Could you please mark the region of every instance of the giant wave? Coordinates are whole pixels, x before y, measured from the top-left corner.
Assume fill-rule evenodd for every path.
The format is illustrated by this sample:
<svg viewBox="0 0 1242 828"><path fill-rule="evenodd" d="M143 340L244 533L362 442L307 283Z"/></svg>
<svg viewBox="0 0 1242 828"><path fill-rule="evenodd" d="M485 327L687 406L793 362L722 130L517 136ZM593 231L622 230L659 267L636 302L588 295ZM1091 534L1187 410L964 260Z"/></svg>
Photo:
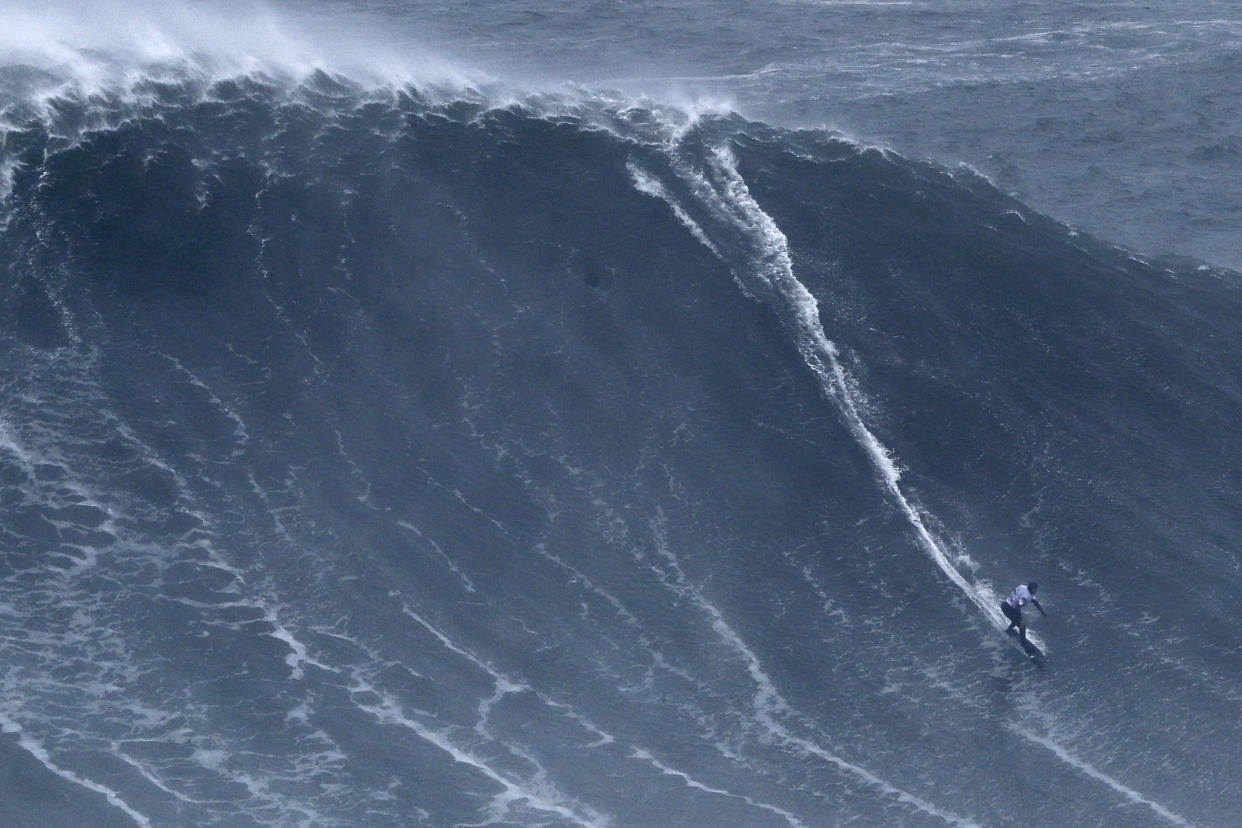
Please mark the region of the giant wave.
<svg viewBox="0 0 1242 828"><path fill-rule="evenodd" d="M999 824L1028 809L1040 824L1227 824L1237 790L1238 634L1229 609L1240 589L1234 530L1242 375L1237 274L1135 256L1028 210L967 169L948 170L820 131L788 131L723 111L698 112L595 94L523 96L460 85L377 85L332 72L210 75L175 66L97 90L65 85L52 69L10 68L0 167L4 175L0 476L5 512L0 608L5 653L0 708L10 762L60 797L5 791L5 808L18 818L107 823L663 825ZM999 634L998 594L1037 575L1053 616L1039 629L1053 661L1037 671Z"/></svg>

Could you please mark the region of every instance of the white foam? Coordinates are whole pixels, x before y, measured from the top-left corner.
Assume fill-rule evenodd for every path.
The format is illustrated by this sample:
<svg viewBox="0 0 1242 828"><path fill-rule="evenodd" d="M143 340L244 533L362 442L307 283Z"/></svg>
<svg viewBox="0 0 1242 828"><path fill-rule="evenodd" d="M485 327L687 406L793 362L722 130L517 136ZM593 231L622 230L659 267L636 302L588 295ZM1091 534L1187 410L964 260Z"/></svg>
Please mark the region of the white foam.
<svg viewBox="0 0 1242 828"><path fill-rule="evenodd" d="M6 421L0 419L0 449L12 454L27 471L31 470L34 464L26 447L19 441L12 428Z"/></svg>
<svg viewBox="0 0 1242 828"><path fill-rule="evenodd" d="M405 520L397 519L397 525L409 531L428 544L431 549L462 582L463 586L467 592L474 593L478 590L471 580L457 565L453 558L442 549L436 541L428 537L417 527Z"/></svg>
<svg viewBox="0 0 1242 828"><path fill-rule="evenodd" d="M218 749L214 749L198 748L193 752L192 757L199 765L205 768L213 770L220 770L225 766L228 756L226 751Z"/></svg>
<svg viewBox="0 0 1242 828"><path fill-rule="evenodd" d="M653 670L659 669L669 673L694 686L701 692L708 692L708 687L703 682L684 669L669 663L660 650L656 647L644 625L618 598L598 585L578 568L566 562L548 550L545 544L541 543L535 545L535 551L542 557L570 573L573 582L578 584L610 605L621 620L634 630L637 645L653 660L647 676L648 687L653 681ZM607 505L601 501L595 505L603 511L608 511Z"/></svg>
<svg viewBox="0 0 1242 828"><path fill-rule="evenodd" d="M202 390L206 395L210 404L215 408L232 423L236 444L231 454L234 458L244 455L244 450L251 437L241 416L228 404L218 396L208 385L181 362L178 358L158 351L157 354L170 362L178 371L186 376L190 384Z"/></svg>
<svg viewBox="0 0 1242 828"><path fill-rule="evenodd" d="M482 658L456 645L444 634L407 606L403 605L402 611L438 639L445 648L462 657L488 674L494 683L494 691L491 696L479 702L478 709L479 718L475 728L480 735L491 738L487 725L493 708L507 695L528 692L532 689L526 683L512 679Z"/></svg>
<svg viewBox="0 0 1242 828"><path fill-rule="evenodd" d="M0 157L0 201L6 199L12 192L14 177L18 162L16 158L8 157ZM8 132L0 132L0 154L4 151ZM6 220L9 215L7 211L0 217L0 221Z"/></svg>
<svg viewBox="0 0 1242 828"><path fill-rule="evenodd" d="M51 772L79 786L103 795L109 804L125 813L141 826L150 826L151 822L148 818L127 804L116 792L109 788L58 766L52 759L48 751L38 742L26 734L21 727L5 715L0 714L0 730L17 735L19 745L33 756Z"/></svg>
<svg viewBox="0 0 1242 828"><path fill-rule="evenodd" d="M535 779L524 782L513 781L489 765L486 761L469 750L455 743L448 734L428 726L405 714L400 705L395 699L369 684L361 683L353 689L356 694L373 696L378 700L373 703L355 702L382 723L394 725L407 729L423 740L438 748L449 756L453 762L468 766L503 788L487 806L488 819L476 826L503 822L515 803L524 803L537 810L556 815L574 824L590 828L609 825L611 821L587 807L573 803L546 780L541 767Z"/></svg>
<svg viewBox="0 0 1242 828"><path fill-rule="evenodd" d="M616 738L611 734L605 731L587 717L575 711L567 705L547 698L539 694L541 701L577 723L589 732L597 736L596 740L583 746L587 748L598 748L616 743Z"/></svg>
<svg viewBox="0 0 1242 828"><path fill-rule="evenodd" d="M286 644L292 651L284 658L291 670L290 679L299 680L304 677L304 664L309 664L331 672L340 671L311 658L305 645L293 636L291 632L278 621L274 613L269 609L266 620L275 627L268 635Z"/></svg>
<svg viewBox="0 0 1242 828"><path fill-rule="evenodd" d="M1012 731L1026 739L1051 751L1057 758L1090 777L1104 783L1134 803L1145 805L1161 817L1175 825L1189 825L1188 821L1157 802L1146 797L1072 754L1064 747L1050 738L1040 736L1017 726L1009 726Z"/></svg>
<svg viewBox="0 0 1242 828"><path fill-rule="evenodd" d="M639 191L666 202L680 222L689 229L696 239L719 258L723 258L719 250L699 225L695 222L678 202L668 192L661 182L649 175L631 161L626 164L636 187Z"/></svg>
<svg viewBox="0 0 1242 828"><path fill-rule="evenodd" d="M362 484L362 491L355 495L355 499L363 503L369 502L372 489L372 485L362 469L349 455L345 446L344 436L340 428L334 428L338 454L351 470L351 475Z"/></svg>
<svg viewBox="0 0 1242 828"><path fill-rule="evenodd" d="M688 787L712 794L741 800L755 808L775 813L785 819L789 825L799 828L805 824L790 812L775 806L755 800L748 796L709 786L693 778L684 772L676 770L662 763L646 750L635 748L630 757L649 763L663 774L673 776L682 780L684 784Z"/></svg>
<svg viewBox="0 0 1242 828"><path fill-rule="evenodd" d="M144 765L140 762L124 753L120 748L114 745L113 755L131 767L153 786L183 802L195 804L209 804L204 800L200 800L189 797L174 789L167 786Z"/></svg>

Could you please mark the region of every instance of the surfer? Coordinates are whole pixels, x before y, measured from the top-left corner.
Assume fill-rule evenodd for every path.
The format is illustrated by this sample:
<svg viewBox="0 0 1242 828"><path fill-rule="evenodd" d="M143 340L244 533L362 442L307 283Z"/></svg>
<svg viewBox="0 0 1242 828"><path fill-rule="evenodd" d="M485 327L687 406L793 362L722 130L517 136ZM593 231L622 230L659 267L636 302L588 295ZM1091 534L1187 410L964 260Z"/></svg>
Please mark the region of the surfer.
<svg viewBox="0 0 1242 828"><path fill-rule="evenodd" d="M1019 632L1020 641L1024 644L1026 643L1026 625L1020 608L1028 602L1032 604L1040 611L1041 615L1047 615L1035 597L1038 590L1038 582L1032 581L1026 584L1020 584L1012 592L1008 598L1001 602L1001 607L1003 614L1011 622L1005 633L1010 633L1016 627Z"/></svg>

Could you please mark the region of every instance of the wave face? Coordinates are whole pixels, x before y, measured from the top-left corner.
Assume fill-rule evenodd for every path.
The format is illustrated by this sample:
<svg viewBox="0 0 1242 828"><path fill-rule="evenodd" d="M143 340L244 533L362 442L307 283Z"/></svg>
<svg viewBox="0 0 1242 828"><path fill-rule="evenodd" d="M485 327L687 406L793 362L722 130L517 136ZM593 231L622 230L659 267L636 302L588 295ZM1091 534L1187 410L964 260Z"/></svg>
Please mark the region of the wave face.
<svg viewBox="0 0 1242 828"><path fill-rule="evenodd" d="M396 824L641 825L1000 824L1230 824L1239 790L1238 530L1242 307L1235 274L1140 259L1033 213L978 178L858 146L827 133L786 131L726 114L698 117L609 101L489 103L482 94L363 88L321 72L293 85L259 75L209 81L145 79L124 95L59 93L9 112L0 155L4 186L0 441L0 619L5 773L39 782L4 785L8 813L58 824ZM1035 576L1051 616L1034 628L1051 659L1037 670L999 633L998 595ZM39 85L41 73L8 70L10 90Z"/></svg>

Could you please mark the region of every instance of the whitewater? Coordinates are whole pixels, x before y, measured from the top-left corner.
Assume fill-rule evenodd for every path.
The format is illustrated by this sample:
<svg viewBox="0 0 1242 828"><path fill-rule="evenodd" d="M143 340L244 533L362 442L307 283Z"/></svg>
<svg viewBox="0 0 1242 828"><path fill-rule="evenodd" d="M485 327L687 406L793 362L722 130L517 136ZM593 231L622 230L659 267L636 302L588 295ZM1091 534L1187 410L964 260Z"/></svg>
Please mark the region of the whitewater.
<svg viewBox="0 0 1242 828"><path fill-rule="evenodd" d="M959 14L918 4L769 3L728 17L694 1L636 10L320 3L297 13L277 5L12 9L0 47L0 349L0 767L4 821L32 825L1229 825L1239 789L1238 533L1242 310L1230 238L1229 183L1206 183L1177 230L1150 197L1185 169L1227 164L1231 123L1198 98L1169 120L1203 114L1193 146L1161 145L1169 164L1137 181L1152 149L1073 147L1063 102L1089 93L1101 102L1155 76L1190 85L1230 58L1236 21L1214 7L1195 19L1118 21L1089 3L1021 33L969 3ZM1000 596L1035 577L1048 615L1031 634L1049 658L1033 664L1003 633ZM1074 163L1105 159L1114 181L1082 212ZM984 124L1031 88L1045 125L1014 145L1028 112Z"/></svg>

